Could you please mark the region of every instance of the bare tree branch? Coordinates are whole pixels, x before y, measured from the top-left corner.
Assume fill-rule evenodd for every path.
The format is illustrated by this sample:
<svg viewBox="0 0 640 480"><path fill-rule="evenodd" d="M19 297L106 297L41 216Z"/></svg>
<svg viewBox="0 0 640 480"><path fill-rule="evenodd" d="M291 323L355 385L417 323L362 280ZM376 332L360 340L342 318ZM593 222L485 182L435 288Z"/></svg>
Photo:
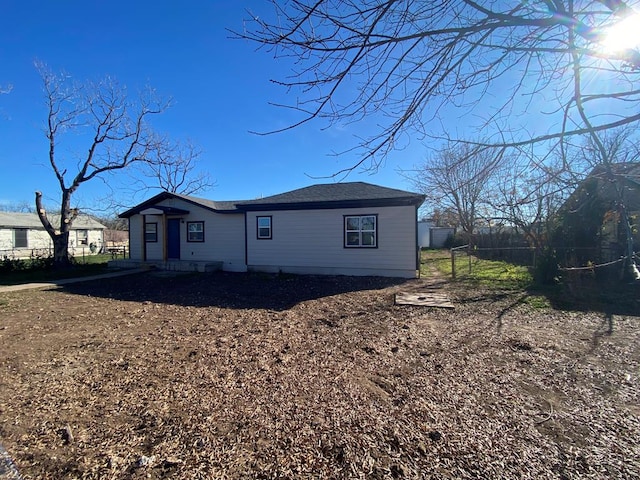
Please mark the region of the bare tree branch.
<svg viewBox="0 0 640 480"><path fill-rule="evenodd" d="M72 196L81 185L105 174L115 172L139 163L151 163L157 160L157 151L165 148L162 142L152 131L148 124L149 118L166 110L170 102L157 97L152 89L147 89L135 101L129 97L125 88L109 78L98 83L74 84L66 74L54 74L44 64L37 62L36 67L41 75L47 112L45 134L49 142L48 162L59 183L61 197L60 208L60 224L56 226L51 224L42 205L40 192L36 192L36 210L44 227L54 242L54 262L59 266L69 265L68 244L69 231L79 209L71 207ZM74 142L85 143L88 147L85 154L78 163L67 157L68 153L57 148L66 134L75 133Z"/></svg>
<svg viewBox="0 0 640 480"><path fill-rule="evenodd" d="M236 37L251 40L270 50L276 57L293 61L292 77L275 80L277 84L300 94L296 101L284 106L300 113L300 118L284 128L263 132L267 134L288 130L317 119L333 124L337 122L356 122L373 116L379 125L377 130L357 143L358 160L336 176L361 166L375 170L390 151L399 147L398 140L402 134L441 138L446 136L433 131L432 120L441 120L449 107L479 108L484 118L477 126L494 147L516 147L544 143L559 144L567 137L605 131L624 125L636 124L640 118L634 107L640 100L640 92L634 87L640 74L640 52L633 49L606 52L600 44L610 26L634 13L627 2L616 0L590 1L537 0L512 4L477 0L424 2L419 0L394 1L350 0L339 2L324 0L278 2L271 0L275 17L271 20L254 17L248 30L234 33ZM549 117L543 123L547 128L528 131L515 125L512 119L535 118L542 115ZM550 113L540 112L541 99L551 100L556 104ZM583 79L579 91L575 79L577 74ZM488 105L489 94L495 100Z"/></svg>

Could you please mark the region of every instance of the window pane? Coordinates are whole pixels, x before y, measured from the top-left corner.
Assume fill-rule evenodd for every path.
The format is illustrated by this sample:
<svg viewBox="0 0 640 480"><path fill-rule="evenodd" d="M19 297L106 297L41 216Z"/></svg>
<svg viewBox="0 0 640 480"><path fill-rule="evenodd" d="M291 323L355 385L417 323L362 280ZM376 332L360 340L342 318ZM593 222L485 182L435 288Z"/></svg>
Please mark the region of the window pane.
<svg viewBox="0 0 640 480"><path fill-rule="evenodd" d="M355 230L359 230L360 226L360 218L358 217L347 217L346 220L346 228L348 231Z"/></svg>
<svg viewBox="0 0 640 480"><path fill-rule="evenodd" d="M362 235L362 245L367 246L375 246L375 234L372 232L363 232Z"/></svg>
<svg viewBox="0 0 640 480"><path fill-rule="evenodd" d="M145 223L145 241L148 242L157 242L157 223Z"/></svg>
<svg viewBox="0 0 640 480"><path fill-rule="evenodd" d="M375 217L371 216L365 216L367 217L362 217L361 224L361 229L364 231L371 231L375 230Z"/></svg>
<svg viewBox="0 0 640 480"><path fill-rule="evenodd" d="M345 216L345 247L376 247L377 219L377 215L364 215L362 216Z"/></svg>
<svg viewBox="0 0 640 480"><path fill-rule="evenodd" d="M88 230L78 230L76 231L77 239L77 244L80 245L88 245Z"/></svg>
<svg viewBox="0 0 640 480"><path fill-rule="evenodd" d="M270 229L265 227L260 227L258 233L259 237L263 238L265 237L269 237L270 235Z"/></svg>
<svg viewBox="0 0 640 480"><path fill-rule="evenodd" d="M14 232L14 248L27 248L28 246L27 233L27 229L15 229Z"/></svg>
<svg viewBox="0 0 640 480"><path fill-rule="evenodd" d="M187 222L187 241L192 242L204 242L204 222Z"/></svg>
<svg viewBox="0 0 640 480"><path fill-rule="evenodd" d="M346 237L346 244L350 246L356 246L360 245L360 236L358 232L347 232Z"/></svg>
<svg viewBox="0 0 640 480"><path fill-rule="evenodd" d="M271 220L272 220L270 216L263 217L257 217L257 239L271 239L272 235L271 226Z"/></svg>

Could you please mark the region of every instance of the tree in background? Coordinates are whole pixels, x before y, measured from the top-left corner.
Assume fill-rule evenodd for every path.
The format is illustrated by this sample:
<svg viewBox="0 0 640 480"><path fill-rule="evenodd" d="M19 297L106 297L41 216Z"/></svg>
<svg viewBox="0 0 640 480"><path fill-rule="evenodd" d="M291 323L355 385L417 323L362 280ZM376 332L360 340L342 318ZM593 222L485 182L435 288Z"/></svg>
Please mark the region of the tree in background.
<svg viewBox="0 0 640 480"><path fill-rule="evenodd" d="M191 142L179 143L162 142L162 146L151 161L143 164L140 168L142 175L150 181L137 181L138 186L143 190L159 189L165 191L186 195L194 195L210 189L215 186L215 182L211 177L209 173L198 169L198 162L203 152Z"/></svg>
<svg viewBox="0 0 640 480"><path fill-rule="evenodd" d="M78 208L72 206L72 197L83 184L137 165L156 166L170 159L171 147L167 139L156 134L149 125L150 118L163 112L169 107L169 101L158 98L153 90L147 89L134 99L129 96L126 89L110 78L94 83L76 84L65 74L56 75L40 62L37 67L43 82L47 113L45 133L49 143L48 162L58 181L61 196L58 226L52 224L42 203L42 192L36 192L35 199L36 212L54 244L54 264L57 268L71 265L68 249L69 232L72 224L79 212ZM62 146L62 138L71 139L69 145Z"/></svg>
<svg viewBox="0 0 640 480"><path fill-rule="evenodd" d="M475 147L470 144L455 144L431 156L414 170L410 177L405 174L413 183L415 188L426 196L426 203L442 211L454 211L467 240L471 240L480 215L480 210L489 197L489 191L490 179L500 164L502 157L501 151Z"/></svg>
<svg viewBox="0 0 640 480"><path fill-rule="evenodd" d="M637 211L640 199L640 185L637 174L640 170L638 140L635 130L628 127L611 130L597 136L589 136L581 143L573 146L564 152L564 156L570 156L574 170L577 187L563 208L557 235L573 245L585 247L589 246L603 248L602 239L606 236L613 237L610 231L608 236L605 231L612 229L617 232L615 241L609 238L611 245L618 243L620 250L610 253L608 258L596 258L596 262L608 261L622 257L623 277L640 280L640 273L634 263L635 248L634 231L637 220L633 218ZM589 261L593 260L594 253L584 253L576 258L590 256ZM583 170L579 172L574 168L578 165L583 165Z"/></svg>
<svg viewBox="0 0 640 480"><path fill-rule="evenodd" d="M14 203L6 204L0 204L0 211L8 212L27 213L35 213L34 209L32 204L26 201Z"/></svg>

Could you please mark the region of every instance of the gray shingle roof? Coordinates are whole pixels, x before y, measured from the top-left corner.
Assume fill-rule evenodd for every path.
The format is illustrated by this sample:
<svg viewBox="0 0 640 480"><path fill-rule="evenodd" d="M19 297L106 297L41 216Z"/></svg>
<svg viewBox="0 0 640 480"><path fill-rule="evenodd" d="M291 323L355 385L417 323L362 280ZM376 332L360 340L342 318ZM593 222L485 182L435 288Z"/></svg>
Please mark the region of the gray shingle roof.
<svg viewBox="0 0 640 480"><path fill-rule="evenodd" d="M128 218L168 198L178 198L190 203L221 213L239 213L243 211L274 209L301 209L367 207L393 205L420 205L424 200L424 196L416 193L375 185L363 182L338 183L314 185L275 195L253 200L223 201L217 201L166 192L161 193L122 213L119 217Z"/></svg>
<svg viewBox="0 0 640 480"><path fill-rule="evenodd" d="M34 213L0 212L0 228L19 228L44 229L37 214ZM72 230L81 229L105 229L106 227L88 215L79 215L72 223ZM48 214L48 218L54 227L58 228L60 215L56 214Z"/></svg>
<svg viewBox="0 0 640 480"><path fill-rule="evenodd" d="M412 199L421 203L424 197L418 194L401 190L379 186L363 182L346 182L344 183L320 184L302 188L280 194L246 202L241 202L240 205L276 204L338 202L380 200Z"/></svg>

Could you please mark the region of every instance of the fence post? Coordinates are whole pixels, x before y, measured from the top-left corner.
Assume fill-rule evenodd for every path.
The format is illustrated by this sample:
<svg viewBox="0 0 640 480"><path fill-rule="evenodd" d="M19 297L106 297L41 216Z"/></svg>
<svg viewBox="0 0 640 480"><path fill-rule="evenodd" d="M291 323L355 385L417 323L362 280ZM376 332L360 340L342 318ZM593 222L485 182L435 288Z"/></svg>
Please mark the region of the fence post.
<svg viewBox="0 0 640 480"><path fill-rule="evenodd" d="M454 279L456 278L455 271L455 252L453 248L452 247L450 251L451 255L451 260L452 278Z"/></svg>
<svg viewBox="0 0 640 480"><path fill-rule="evenodd" d="M468 259L468 273L470 276L471 272L472 265L471 258L471 243L469 243L468 248L468 253L467 251Z"/></svg>

